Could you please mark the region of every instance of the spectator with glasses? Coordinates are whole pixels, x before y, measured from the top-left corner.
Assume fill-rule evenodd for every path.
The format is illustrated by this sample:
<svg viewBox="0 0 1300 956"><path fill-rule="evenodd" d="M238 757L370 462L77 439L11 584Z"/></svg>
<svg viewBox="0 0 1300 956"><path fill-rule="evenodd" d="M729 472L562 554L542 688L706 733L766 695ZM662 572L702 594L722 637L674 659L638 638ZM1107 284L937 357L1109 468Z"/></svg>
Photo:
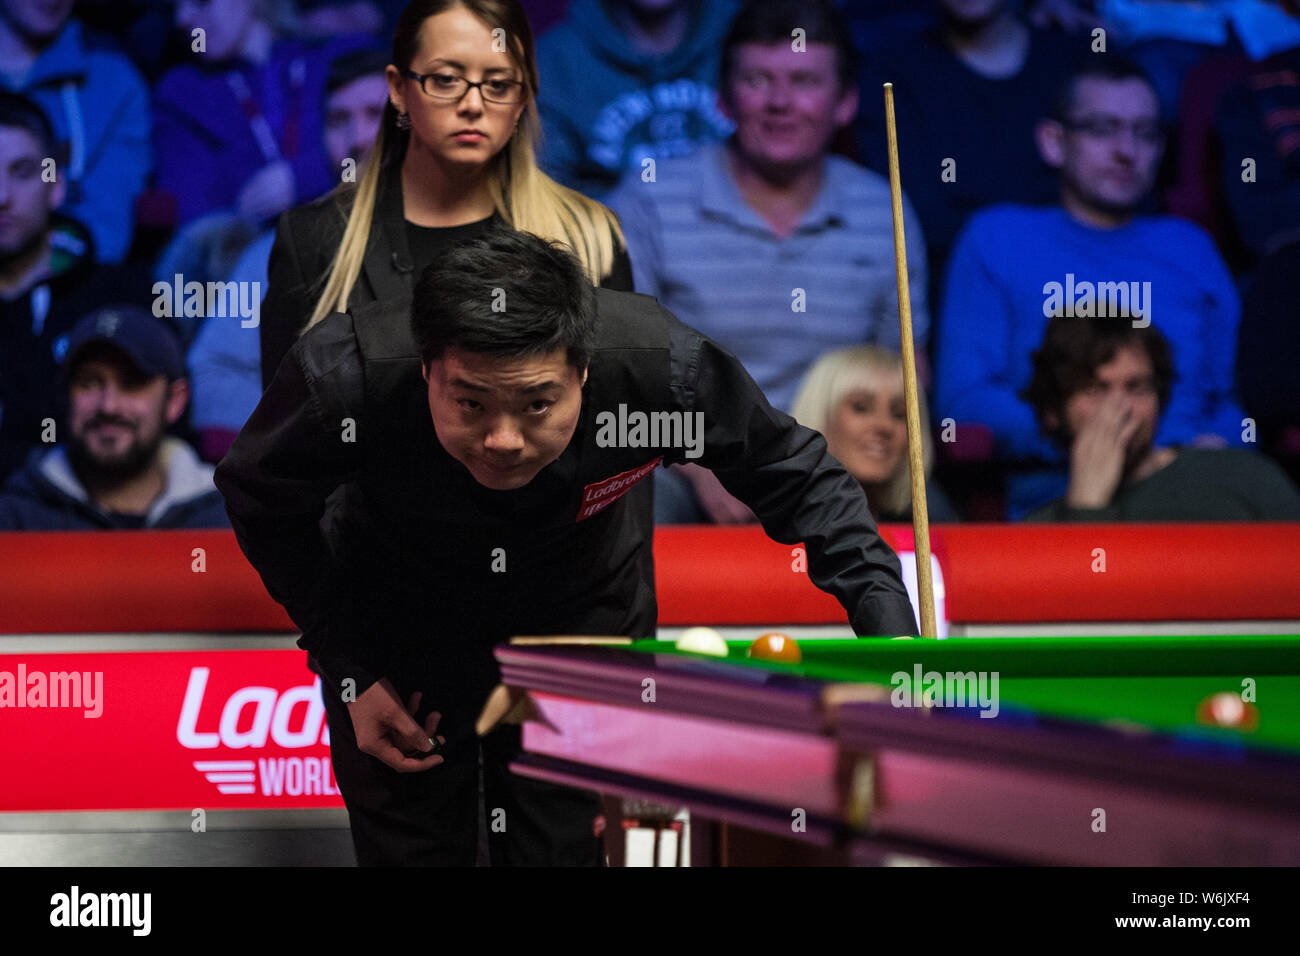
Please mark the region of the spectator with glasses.
<svg viewBox="0 0 1300 956"><path fill-rule="evenodd" d="M938 415L989 428L997 458L1014 469L1007 481L1008 510L1013 518L1064 494L1069 479L1060 451L1038 433L1032 409L1017 396L1031 378L1031 353L1053 315L1127 318L1133 325L1155 325L1171 343L1178 373L1157 438L1159 442L1219 446L1243 442L1243 415L1234 396L1233 362L1241 305L1234 283L1211 238L1198 225L1168 216L1139 214L1138 209L1151 190L1164 146L1155 90L1139 66L1108 54L1079 69L1062 88L1049 117L1037 124L1036 137L1041 156L1059 173L1060 206L999 205L974 214L959 238L949 265L936 362Z"/></svg>

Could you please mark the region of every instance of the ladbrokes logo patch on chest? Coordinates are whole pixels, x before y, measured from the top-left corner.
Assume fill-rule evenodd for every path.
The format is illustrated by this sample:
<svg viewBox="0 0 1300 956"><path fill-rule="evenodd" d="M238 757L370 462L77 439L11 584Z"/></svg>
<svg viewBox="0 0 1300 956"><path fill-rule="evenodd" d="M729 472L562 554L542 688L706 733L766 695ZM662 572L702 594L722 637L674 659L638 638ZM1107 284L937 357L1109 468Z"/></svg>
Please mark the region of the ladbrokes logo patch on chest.
<svg viewBox="0 0 1300 956"><path fill-rule="evenodd" d="M583 494L576 520L580 521L596 514L611 504L654 470L662 460L661 456L647 463L604 480L587 485L583 488Z"/></svg>

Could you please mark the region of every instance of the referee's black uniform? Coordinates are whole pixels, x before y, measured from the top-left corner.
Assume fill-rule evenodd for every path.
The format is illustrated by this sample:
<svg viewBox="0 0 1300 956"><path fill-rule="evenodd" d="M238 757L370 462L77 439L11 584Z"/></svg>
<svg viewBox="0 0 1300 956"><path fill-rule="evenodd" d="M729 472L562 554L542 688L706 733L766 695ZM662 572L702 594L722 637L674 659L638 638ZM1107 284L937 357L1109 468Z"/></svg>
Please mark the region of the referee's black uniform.
<svg viewBox="0 0 1300 956"><path fill-rule="evenodd" d="M304 631L300 643L323 682L335 774L349 810L360 863L474 863L479 749L474 723L499 675L490 649L515 634L589 634L653 637L657 618L651 540L627 490L653 463L694 461L715 471L725 487L754 510L770 537L787 544L805 543L811 580L840 599L857 634L916 634L916 625L895 555L879 537L859 484L827 453L824 438L773 408L734 357L645 296L598 289L596 338L576 431L563 454L520 490L498 492L482 486L437 442L406 309L381 303L329 317L297 341L215 476L241 546L271 592ZM601 842L592 830L600 806L596 795L514 776L505 767L519 747L519 728L501 725L481 741L487 813L505 826L489 835L493 863L586 864L599 863ZM417 723L438 709L447 743L445 763L423 772L401 774L358 750L339 685L355 678L357 695L386 676L402 698L423 691ZM595 416L626 411L703 413L703 455L687 460L685 448L603 447ZM326 498L341 490L326 518Z"/></svg>

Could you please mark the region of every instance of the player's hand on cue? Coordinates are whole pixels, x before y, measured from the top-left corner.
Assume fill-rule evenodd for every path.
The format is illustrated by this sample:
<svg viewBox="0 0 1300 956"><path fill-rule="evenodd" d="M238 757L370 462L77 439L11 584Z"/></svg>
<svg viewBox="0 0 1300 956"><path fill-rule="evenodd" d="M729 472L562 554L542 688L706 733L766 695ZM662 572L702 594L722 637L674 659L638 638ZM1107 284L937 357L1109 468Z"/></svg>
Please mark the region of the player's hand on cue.
<svg viewBox="0 0 1300 956"><path fill-rule="evenodd" d="M423 728L414 719L421 697L421 692L413 693L405 707L390 680L382 679L374 684L348 705L359 749L400 772L415 772L429 769L445 761L439 751L446 739L435 734L441 716L439 712L430 712Z"/></svg>
<svg viewBox="0 0 1300 956"><path fill-rule="evenodd" d="M1123 476L1128 444L1143 422L1133 411L1130 401L1121 394L1111 394L1103 401L1096 414L1080 429L1073 442L1070 461L1070 480L1067 496L1068 505L1075 508L1098 509L1109 505Z"/></svg>

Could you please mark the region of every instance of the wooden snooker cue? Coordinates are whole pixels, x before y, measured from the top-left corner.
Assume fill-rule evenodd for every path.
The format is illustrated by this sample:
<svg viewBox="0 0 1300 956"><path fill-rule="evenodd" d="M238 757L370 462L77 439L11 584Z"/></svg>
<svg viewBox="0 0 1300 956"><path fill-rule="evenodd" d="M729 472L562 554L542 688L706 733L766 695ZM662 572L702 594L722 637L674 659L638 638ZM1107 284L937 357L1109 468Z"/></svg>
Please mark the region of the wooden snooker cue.
<svg viewBox="0 0 1300 956"><path fill-rule="evenodd" d="M900 325L911 483L915 552L919 598L921 637L937 638L933 598L925 475L922 444L906 250L892 82L884 83L889 170Z"/></svg>

